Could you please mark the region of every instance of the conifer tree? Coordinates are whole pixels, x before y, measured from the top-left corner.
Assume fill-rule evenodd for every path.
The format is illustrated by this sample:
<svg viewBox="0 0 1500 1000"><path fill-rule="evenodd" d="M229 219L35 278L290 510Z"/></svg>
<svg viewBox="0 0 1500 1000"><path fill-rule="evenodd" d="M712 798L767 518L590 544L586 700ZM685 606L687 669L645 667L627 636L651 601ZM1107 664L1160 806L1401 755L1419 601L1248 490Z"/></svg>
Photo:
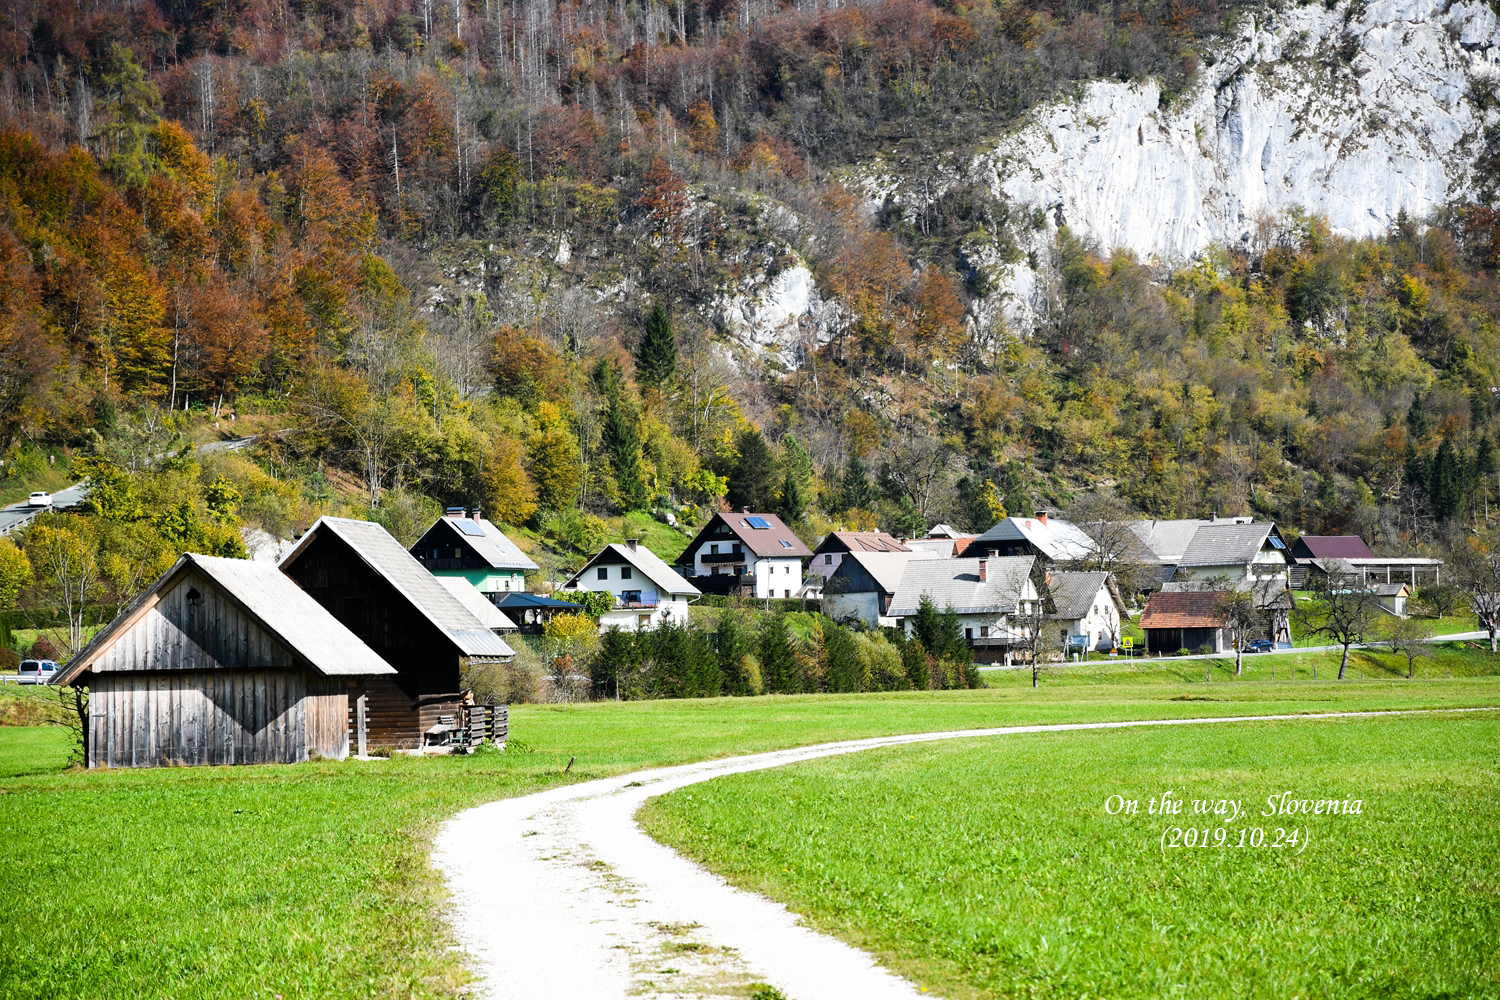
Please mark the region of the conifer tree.
<svg viewBox="0 0 1500 1000"><path fill-rule="evenodd" d="M785 475L781 492L781 501L778 512L784 522L790 525L803 519L806 514L807 503L798 479L790 468Z"/></svg>
<svg viewBox="0 0 1500 1000"><path fill-rule="evenodd" d="M760 511L774 509L776 505L776 470L774 457L759 430L751 428L741 433L737 440L738 459L730 478L727 499L733 507Z"/></svg>
<svg viewBox="0 0 1500 1000"><path fill-rule="evenodd" d="M636 359L637 371L641 385L662 385L675 373L677 362L677 349L671 319L663 303L659 299L654 305L646 321L645 332L637 348Z"/></svg>
<svg viewBox="0 0 1500 1000"><path fill-rule="evenodd" d="M800 693L803 688L793 652L791 635L783 614L767 614L762 621L757 638L757 644L765 688L768 693Z"/></svg>
<svg viewBox="0 0 1500 1000"><path fill-rule="evenodd" d="M627 411L618 373L602 360L596 370L596 381L600 383L605 395L605 407L602 442L618 485L620 502L625 511L646 508L649 499L642 472L640 439L633 414Z"/></svg>
<svg viewBox="0 0 1500 1000"><path fill-rule="evenodd" d="M857 455L851 455L840 485L838 498L840 513L855 509L873 509L878 495L863 463Z"/></svg>

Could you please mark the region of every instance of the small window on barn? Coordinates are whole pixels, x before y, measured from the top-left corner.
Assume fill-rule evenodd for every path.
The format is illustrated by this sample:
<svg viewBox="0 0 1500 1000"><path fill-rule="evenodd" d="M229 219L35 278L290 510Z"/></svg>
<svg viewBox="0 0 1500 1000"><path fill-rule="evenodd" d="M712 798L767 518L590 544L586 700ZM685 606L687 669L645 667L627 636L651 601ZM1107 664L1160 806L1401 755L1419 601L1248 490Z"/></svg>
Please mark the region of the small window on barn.
<svg viewBox="0 0 1500 1000"><path fill-rule="evenodd" d="M608 580L608 567L600 566L597 571L597 578L600 580Z"/></svg>
<svg viewBox="0 0 1500 1000"><path fill-rule="evenodd" d="M829 554L825 554L825 565L831 565L833 562L833 557L832 553L827 553Z"/></svg>

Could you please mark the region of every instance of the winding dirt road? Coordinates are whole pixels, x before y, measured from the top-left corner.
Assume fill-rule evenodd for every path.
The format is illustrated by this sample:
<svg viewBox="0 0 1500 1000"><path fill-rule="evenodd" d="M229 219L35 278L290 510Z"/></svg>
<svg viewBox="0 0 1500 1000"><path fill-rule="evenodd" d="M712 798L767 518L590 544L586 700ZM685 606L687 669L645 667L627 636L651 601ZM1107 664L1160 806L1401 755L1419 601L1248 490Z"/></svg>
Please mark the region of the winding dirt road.
<svg viewBox="0 0 1500 1000"><path fill-rule="evenodd" d="M446 878L454 902L452 925L480 975L479 994L494 1000L608 1000L629 997L744 997L746 984L766 981L792 1000L907 1000L931 996L876 965L870 956L834 938L810 930L780 904L735 888L645 835L633 815L648 798L721 776L869 749L940 740L1060 731L1423 714L1427 711L1388 711L1037 725L903 735L838 742L637 772L487 804L461 813L445 823L435 842L433 859Z"/></svg>

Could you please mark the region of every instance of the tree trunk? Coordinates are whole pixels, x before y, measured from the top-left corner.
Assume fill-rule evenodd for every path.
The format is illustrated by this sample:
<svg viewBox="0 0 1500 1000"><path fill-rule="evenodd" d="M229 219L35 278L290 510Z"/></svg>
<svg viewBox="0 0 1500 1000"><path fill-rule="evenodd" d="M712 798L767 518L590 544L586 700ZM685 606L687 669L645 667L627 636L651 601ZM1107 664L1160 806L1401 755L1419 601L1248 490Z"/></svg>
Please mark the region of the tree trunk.
<svg viewBox="0 0 1500 1000"><path fill-rule="evenodd" d="M1349 659L1349 653L1350 645L1346 642L1343 646L1342 657L1338 675L1338 679L1343 681L1345 674Z"/></svg>
<svg viewBox="0 0 1500 1000"><path fill-rule="evenodd" d="M1235 673L1237 677L1242 676L1242 664L1243 652L1242 643L1236 647L1236 668Z"/></svg>

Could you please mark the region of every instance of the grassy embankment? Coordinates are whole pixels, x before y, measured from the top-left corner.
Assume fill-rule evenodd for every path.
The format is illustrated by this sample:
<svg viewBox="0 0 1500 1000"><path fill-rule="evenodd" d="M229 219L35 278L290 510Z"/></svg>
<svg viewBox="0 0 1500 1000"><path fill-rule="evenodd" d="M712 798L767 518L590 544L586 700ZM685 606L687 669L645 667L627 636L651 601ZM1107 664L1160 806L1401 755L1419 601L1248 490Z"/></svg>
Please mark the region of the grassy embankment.
<svg viewBox="0 0 1500 1000"><path fill-rule="evenodd" d="M879 956L884 965L947 997L1493 997L1500 994L1500 759L1499 712L1482 714L1028 735L881 750L714 780L649 802L641 814L650 832L747 888L782 900L811 923ZM1360 815L1262 816L1269 796L1289 790L1298 798L1361 799ZM1161 834L1170 827L1206 830L1209 846L1162 848ZM1246 816L1192 816L1193 800L1238 800ZM1149 815L1150 800L1168 790L1187 804L1180 816ZM1111 794L1138 801L1138 815L1110 815L1105 808Z"/></svg>
<svg viewBox="0 0 1500 1000"><path fill-rule="evenodd" d="M26 932L0 936L0 997L111 997L424 997L453 995L465 973L438 914L443 894L426 862L429 839L438 822L462 808L496 798L649 766L867 735L1012 724L1206 715L1500 704L1500 677L1444 681L1268 684L1204 685L1060 683L979 691L516 707L512 733L533 751L459 758L324 762L288 766L65 772L66 736L56 727L0 727L0 925Z"/></svg>

